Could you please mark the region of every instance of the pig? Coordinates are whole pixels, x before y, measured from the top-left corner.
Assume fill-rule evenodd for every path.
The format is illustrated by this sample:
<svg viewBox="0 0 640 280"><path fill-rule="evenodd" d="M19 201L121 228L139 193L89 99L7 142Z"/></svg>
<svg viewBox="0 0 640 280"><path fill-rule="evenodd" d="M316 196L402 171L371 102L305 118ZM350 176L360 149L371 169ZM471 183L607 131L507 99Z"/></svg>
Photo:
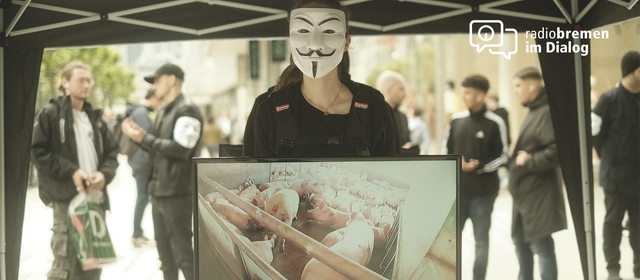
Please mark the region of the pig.
<svg viewBox="0 0 640 280"><path fill-rule="evenodd" d="M355 212L351 214L350 222L348 226L342 229L337 230L327 235L323 240L322 244L329 244L330 250L347 258L361 265L366 265L369 261L373 252L374 244L374 234L371 228L370 222L366 220L363 214ZM337 280L342 279L347 280L348 278L327 266L313 257L305 266L300 279L304 280L327 279Z"/></svg>
<svg viewBox="0 0 640 280"><path fill-rule="evenodd" d="M265 210L266 212L266 204L269 199L277 192L282 189L284 188L279 186L275 186L269 187L271 186L263 184L258 185L259 193L256 194L252 200L252 203L259 208Z"/></svg>
<svg viewBox="0 0 640 280"><path fill-rule="evenodd" d="M252 202L253 200L260 192L258 188L253 182L250 178L247 182L246 180L245 183L238 188L238 192L236 194L240 197L247 201Z"/></svg>
<svg viewBox="0 0 640 280"><path fill-rule="evenodd" d="M300 200L298 194L293 190L286 188L279 188L270 188L263 191L261 193L258 197L259 201L255 202L259 207L263 205L263 209L269 214L290 226L291 226L293 220L297 215ZM285 241L282 237L276 237L276 248L283 252Z"/></svg>
<svg viewBox="0 0 640 280"><path fill-rule="evenodd" d="M266 238L263 240L255 241L251 241L246 237L240 234L239 236L241 240L247 244L256 254L259 257L270 265L274 258L272 249L274 246L274 239Z"/></svg>
<svg viewBox="0 0 640 280"><path fill-rule="evenodd" d="M291 225L292 221L296 216L298 211L299 202L300 202L298 194L294 191L290 189L283 188L275 190L265 202L265 211L286 224Z"/></svg>
<svg viewBox="0 0 640 280"><path fill-rule="evenodd" d="M258 185L258 189L261 191L263 191L270 188L284 188L289 187L289 184L285 181L274 181L272 182L265 182Z"/></svg>
<svg viewBox="0 0 640 280"><path fill-rule="evenodd" d="M372 230L374 234L374 247L377 248L385 248L388 242L388 236L392 227L388 224L383 224L385 225L372 227Z"/></svg>
<svg viewBox="0 0 640 280"><path fill-rule="evenodd" d="M347 224L350 219L350 214L346 212L338 210L326 205L326 203L322 200L316 200L316 207L312 209L307 211L308 217L313 220L318 224L332 229L337 229L344 228Z"/></svg>
<svg viewBox="0 0 640 280"><path fill-rule="evenodd" d="M262 229L258 221L254 219L248 214L238 207L232 204L227 200L222 198L218 198L211 202L211 206L221 215L227 219L232 224L242 230L257 230Z"/></svg>

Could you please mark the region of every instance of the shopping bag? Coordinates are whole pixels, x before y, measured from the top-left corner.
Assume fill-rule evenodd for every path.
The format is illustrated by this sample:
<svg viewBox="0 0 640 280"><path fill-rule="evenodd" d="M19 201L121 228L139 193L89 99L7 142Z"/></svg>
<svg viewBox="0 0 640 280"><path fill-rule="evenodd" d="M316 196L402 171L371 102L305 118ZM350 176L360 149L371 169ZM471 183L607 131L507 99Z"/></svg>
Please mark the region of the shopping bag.
<svg viewBox="0 0 640 280"><path fill-rule="evenodd" d="M77 194L70 202L68 224L72 241L76 249L78 258L82 265L83 270L90 270L99 268L108 263L114 262L117 259L115 253L105 221L105 210L99 205L102 201L102 191L91 189L88 191Z"/></svg>

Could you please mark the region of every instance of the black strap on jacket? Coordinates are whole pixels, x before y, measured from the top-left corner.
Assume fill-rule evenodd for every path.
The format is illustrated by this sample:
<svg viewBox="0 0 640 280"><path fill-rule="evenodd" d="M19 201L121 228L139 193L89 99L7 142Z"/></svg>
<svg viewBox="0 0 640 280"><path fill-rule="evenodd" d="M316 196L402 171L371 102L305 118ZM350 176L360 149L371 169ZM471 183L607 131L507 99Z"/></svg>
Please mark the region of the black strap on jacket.
<svg viewBox="0 0 640 280"><path fill-rule="evenodd" d="M272 105L275 112L276 134L277 143L275 148L278 156L290 156L297 146L312 145L346 145L354 147L358 156L365 156L370 155L368 139L368 126L370 117L370 113L367 108L369 103L367 97L356 92L358 91L353 91L353 100L346 130L346 135L339 135L319 137L301 137L297 135L297 121L295 115L295 110L292 96L295 92L285 90L272 95Z"/></svg>

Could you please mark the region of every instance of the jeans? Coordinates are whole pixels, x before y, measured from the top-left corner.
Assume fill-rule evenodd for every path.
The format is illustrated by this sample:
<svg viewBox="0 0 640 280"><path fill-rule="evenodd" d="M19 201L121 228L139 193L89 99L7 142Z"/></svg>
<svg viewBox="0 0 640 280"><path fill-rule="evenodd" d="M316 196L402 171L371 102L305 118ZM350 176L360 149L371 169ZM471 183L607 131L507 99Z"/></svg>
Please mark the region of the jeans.
<svg viewBox="0 0 640 280"><path fill-rule="evenodd" d="M533 280L534 260L534 254L538 256L539 268L542 280L556 280L558 273L557 264L554 246L554 242L551 235L546 236L527 242L524 240L524 232L521 218L516 218L516 227L514 228L513 239L520 268L518 279L521 280Z"/></svg>
<svg viewBox="0 0 640 280"><path fill-rule="evenodd" d="M147 186L149 179L149 172L140 172L134 171L133 176L136 182L137 192L137 196L134 210L133 229L133 233L132 237L137 238L143 236L143 231L141 225L145 209L149 202L149 197L146 192Z"/></svg>
<svg viewBox="0 0 640 280"><path fill-rule="evenodd" d="M101 273L101 269L82 271L82 265L78 259L76 248L71 239L72 238L68 229L68 213L69 203L56 202L51 205L53 209L53 233L51 241L51 247L54 258L52 266L47 275L47 279L52 280L74 280L78 279L87 280L96 280L100 279Z"/></svg>
<svg viewBox="0 0 640 280"><path fill-rule="evenodd" d="M193 196L188 196L180 197L152 198L152 213L157 250L161 263L161 269L163 272L164 280L178 280L178 271L181 270L185 280L193 280L195 272L194 267L194 252L192 243L193 231L192 232Z"/></svg>
<svg viewBox="0 0 640 280"><path fill-rule="evenodd" d="M470 218L472 223L475 242L475 259L473 269L473 280L481 280L485 279L488 261L489 245L489 232L491 224L491 216L496 195L489 195L487 196L483 196L467 198L462 199L460 207L460 223L459 228L462 230L467 219Z"/></svg>
<svg viewBox="0 0 640 280"><path fill-rule="evenodd" d="M619 262L620 260L620 247L622 236L622 221L626 212L628 216L629 242L633 252L634 271L635 277L640 277L640 206L640 197L637 195L631 195L605 191L605 202L606 212L603 227L603 249L605 258L607 262L607 270L611 273L619 273L621 267Z"/></svg>

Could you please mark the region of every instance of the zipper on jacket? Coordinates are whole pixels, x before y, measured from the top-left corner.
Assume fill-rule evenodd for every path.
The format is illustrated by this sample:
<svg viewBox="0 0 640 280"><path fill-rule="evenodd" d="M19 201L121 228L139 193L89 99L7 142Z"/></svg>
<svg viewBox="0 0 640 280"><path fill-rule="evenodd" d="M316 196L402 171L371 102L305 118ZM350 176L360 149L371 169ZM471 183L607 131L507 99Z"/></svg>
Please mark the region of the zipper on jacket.
<svg viewBox="0 0 640 280"><path fill-rule="evenodd" d="M63 118L61 118L59 122L60 139L61 143L65 143L65 119Z"/></svg>

